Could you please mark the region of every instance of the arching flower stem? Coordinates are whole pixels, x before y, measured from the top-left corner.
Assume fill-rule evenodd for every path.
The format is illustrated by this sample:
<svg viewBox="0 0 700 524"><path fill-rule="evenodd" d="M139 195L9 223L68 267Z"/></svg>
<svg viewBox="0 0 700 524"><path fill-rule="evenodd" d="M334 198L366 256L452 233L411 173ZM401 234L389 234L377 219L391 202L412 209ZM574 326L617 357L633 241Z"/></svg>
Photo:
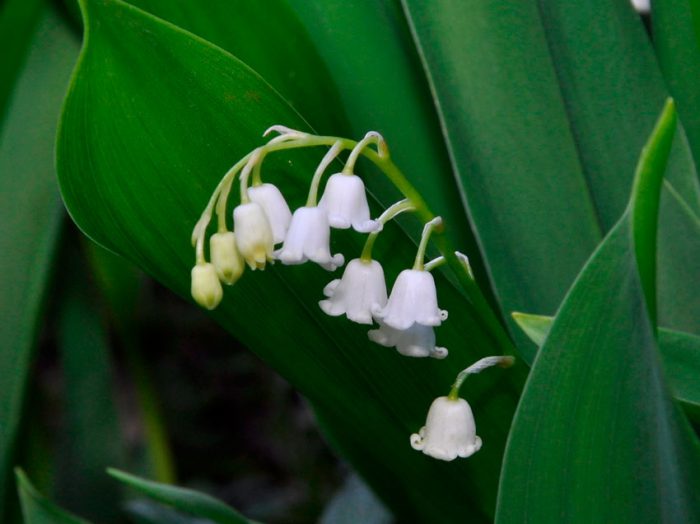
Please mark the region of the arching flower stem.
<svg viewBox="0 0 700 524"><path fill-rule="evenodd" d="M442 225L442 217L436 217L427 222L424 226L413 267L414 270L424 270L424 260L428 242L431 235L434 229Z"/></svg>
<svg viewBox="0 0 700 524"><path fill-rule="evenodd" d="M376 220L383 226L390 220L402 213L408 211L415 211L415 208L408 198L395 203L385 210ZM372 250L377 237L382 230L380 230L369 234L362 251L360 258L363 262L370 262L372 259Z"/></svg>
<svg viewBox="0 0 700 524"><path fill-rule="evenodd" d="M344 147L341 141L337 141L328 151L319 164L312 178L308 195L306 206L309 207L315 207L317 203L318 190L322 176L327 168L338 155L343 151Z"/></svg>
<svg viewBox="0 0 700 524"><path fill-rule="evenodd" d="M380 158L385 158L389 156L388 147L382 135L374 131L369 131L362 140L355 145L350 154L342 172L345 174L353 174L356 162L363 150L373 143L377 144L377 153Z"/></svg>
<svg viewBox="0 0 700 524"><path fill-rule="evenodd" d="M463 370L458 374L454 384L452 386L448 398L451 400L457 400L459 397L459 390L466 379L469 375L479 373L485 369L496 365L505 368L512 366L515 360L513 356L490 356L481 359L467 368Z"/></svg>

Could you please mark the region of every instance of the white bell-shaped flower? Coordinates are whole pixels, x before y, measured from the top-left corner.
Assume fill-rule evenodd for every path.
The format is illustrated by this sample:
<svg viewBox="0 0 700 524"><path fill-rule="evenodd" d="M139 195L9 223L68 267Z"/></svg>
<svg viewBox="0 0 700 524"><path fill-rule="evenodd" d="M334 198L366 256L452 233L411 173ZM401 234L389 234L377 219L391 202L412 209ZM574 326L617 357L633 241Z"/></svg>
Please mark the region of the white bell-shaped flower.
<svg viewBox="0 0 700 524"><path fill-rule="evenodd" d="M291 220L292 214L289 207L280 191L275 185L267 183L248 188L248 195L251 201L260 205L264 211L269 221L272 232L274 245L284 241Z"/></svg>
<svg viewBox="0 0 700 524"><path fill-rule="evenodd" d="M244 270L244 264L243 259L238 250L234 232L214 233L210 239L210 247L211 261L215 268L219 279L224 283L230 285L234 284L241 276Z"/></svg>
<svg viewBox="0 0 700 524"><path fill-rule="evenodd" d="M212 263L199 263L192 268L191 275L191 295L198 304L207 309L212 310L218 306L222 299L223 295L223 290L216 269Z"/></svg>
<svg viewBox="0 0 700 524"><path fill-rule="evenodd" d="M374 316L385 324L395 329L402 330L409 329L415 322L424 326L439 326L447 317L447 311L438 309L436 288L434 278L430 272L421 270L407 269L400 273L393 287L386 306L374 312Z"/></svg>
<svg viewBox="0 0 700 524"><path fill-rule="evenodd" d="M451 461L458 457L469 457L481 448L482 441L477 435L472 411L467 401L461 398L452 399L443 396L434 400L430 407L425 425L417 433L410 436L411 447L439 460Z"/></svg>
<svg viewBox="0 0 700 524"><path fill-rule="evenodd" d="M249 202L238 206L233 211L234 230L238 249L248 265L253 269L264 269L267 261L273 261L273 236L269 221L263 209L258 203Z"/></svg>
<svg viewBox="0 0 700 524"><path fill-rule="evenodd" d="M442 359L446 357L449 351L445 348L436 346L436 340L434 328L415 323L407 329L403 330L397 330L379 321L379 329L369 331L368 336L371 341L386 347L395 347L400 354L412 357L432 357L438 359Z"/></svg>
<svg viewBox="0 0 700 524"><path fill-rule="evenodd" d="M372 324L372 311L385 305L387 301L387 293L383 268L377 261L371 260L366 262L359 259L353 259L348 264L341 279L336 279L332 281L324 288L323 292L327 299L319 302L319 306L327 314L333 316L346 315L349 320L362 324Z"/></svg>
<svg viewBox="0 0 700 524"><path fill-rule="evenodd" d="M346 229L352 226L358 232L367 233L380 230L382 226L380 222L370 219L370 213L366 195L365 186L362 180L359 176L352 174L337 173L329 177L323 194L317 206L327 212L329 223L333 228Z"/></svg>
<svg viewBox="0 0 700 524"><path fill-rule="evenodd" d="M326 212L316 207L302 207L295 210L282 248L275 253L275 257L286 265L294 265L303 263L309 260L317 263L326 269L331 271L344 264L344 258L342 254L330 255L330 228Z"/></svg>

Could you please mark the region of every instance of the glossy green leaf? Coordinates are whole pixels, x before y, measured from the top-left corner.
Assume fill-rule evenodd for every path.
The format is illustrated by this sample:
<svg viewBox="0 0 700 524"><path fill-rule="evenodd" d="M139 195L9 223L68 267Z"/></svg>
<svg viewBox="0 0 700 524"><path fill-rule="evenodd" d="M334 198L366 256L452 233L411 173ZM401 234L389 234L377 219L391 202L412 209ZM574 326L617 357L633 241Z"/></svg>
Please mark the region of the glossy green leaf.
<svg viewBox="0 0 700 524"><path fill-rule="evenodd" d="M700 408L700 355L700 337L690 334L661 328L658 332L658 345L665 372L671 389L676 399L683 403L686 409L690 409L693 414ZM538 347L544 343L554 321L553 317L520 313L514 313L513 317L521 328Z"/></svg>
<svg viewBox="0 0 700 524"><path fill-rule="evenodd" d="M296 128L306 124L276 93L239 61L215 47L118 0L93 0L86 2L86 44L66 102L57 149L59 176L64 199L72 216L88 236L133 261L184 297L189 295L189 274L195 258L189 241L192 228L220 177L236 160L261 143L260 132L279 121ZM324 285L334 277L316 266L273 267L263 272L247 273L226 295L213 316L310 399L331 443L358 469L385 502L402 517L428 520L438 510L444 522L461 521L466 510L479 522L493 516L500 461L515 404L517 369L495 372L466 386L486 445L475 459L445 466L410 449L409 435L422 425L432 398L445 393L459 369L481 356L500 352L490 335L470 314L462 294L442 277L437 277L441 305L450 310L450 319L438 331L438 343L449 348L450 358L440 362L411 360L368 342L365 329L340 318L326 317L317 306ZM292 206L301 205L321 151L313 151L267 161L265 171L282 189ZM383 263L389 280L413 261L415 246L400 229L390 224L376 245L375 256ZM350 232L334 233L333 248L352 258L360 253L362 239ZM395 151L412 145L397 144Z"/></svg>
<svg viewBox="0 0 700 524"><path fill-rule="evenodd" d="M36 491L29 480L21 469L16 469L16 475L19 495L21 502L24 519L24 524L89 524L85 521L64 511Z"/></svg>
<svg viewBox="0 0 700 524"><path fill-rule="evenodd" d="M700 36L697 15L700 15L700 2L696 0L654 0L652 21L654 47L669 90L675 100L678 107L679 117L685 129L697 164L700 159L700 93L697 88L700 77Z"/></svg>
<svg viewBox="0 0 700 524"><path fill-rule="evenodd" d="M20 77L15 87L0 135L0 221L2 228L0 239L0 287L2 294L0 301L0 377L0 517L11 505L8 499L11 493L13 456L22 413L23 400L32 358L32 349L38 329L41 308L63 212L56 185L53 164L54 137L59 110L70 69L77 53L77 44L52 11L46 10L43 14Z"/></svg>
<svg viewBox="0 0 700 524"><path fill-rule="evenodd" d="M91 295L87 267L75 245L67 249L64 267L67 274L61 276L65 286L59 309L58 322L58 343L65 382L65 432L60 450L59 477L56 496L63 506L90 519L104 523L117 521L119 512L119 489L104 473L105 467L121 465L124 460L124 444L120 436L120 426L115 407L115 397L109 341L96 304L95 297Z"/></svg>
<svg viewBox="0 0 700 524"><path fill-rule="evenodd" d="M536 7L532 2L518 2L503 10L497 0L480 0L468 3L445 0L429 3L405 0L404 4L430 80L449 149L502 311L522 310L537 304L537 311L554 312L574 277L599 240L601 234L579 161ZM524 355L534 355L534 346L520 343Z"/></svg>
<svg viewBox="0 0 700 524"><path fill-rule="evenodd" d="M647 132L654 124L659 106L667 96L667 91L643 23L628 2L611 2L607 0L591 0L572 9L568 2L561 0L538 0L544 28L578 152L592 198L604 231L608 232L626 206L637 156L647 137ZM700 259L700 233L688 210L700 216L700 185L685 134L679 129L669 163L659 219L658 281L659 287L659 324L668 328L700 334L700 296L693 290L700 277L699 267L686 261Z"/></svg>
<svg viewBox="0 0 700 524"><path fill-rule="evenodd" d="M129 3L191 32L228 51L252 68L268 82L320 132L332 134L347 130L347 124L337 91L307 32L297 19L285 0L267 0L263 2L244 0L208 0L204 2L188 0L130 0Z"/></svg>
<svg viewBox="0 0 700 524"><path fill-rule="evenodd" d="M118 470L110 469L109 474L130 487L151 498L176 509L198 517L206 518L219 524L250 524L249 520L235 510L219 500L200 492L145 480Z"/></svg>
<svg viewBox="0 0 700 524"><path fill-rule="evenodd" d="M448 234L455 245L468 254L480 282L488 289L488 281L463 203L464 196L455 180L425 77L404 17L396 1L392 0L325 0L321 2L310 2L306 0L287 0L298 15L325 61L339 91L350 122L351 132L357 137L372 129L381 132L392 146L392 154L430 206L443 216ZM367 179L368 187L385 207L395 201L395 192L380 176Z"/></svg>
<svg viewBox="0 0 700 524"><path fill-rule="evenodd" d="M653 267L638 263L653 256L655 214L675 123L673 105L668 103L639 163L632 199L624 215L586 265L564 301L543 347L539 350L513 424L503 468L496 522L696 522L700 517L700 495L696 488L700 477L700 447L679 409L672 401L664 380L648 304L655 300L654 290L643 283L653 281Z"/></svg>

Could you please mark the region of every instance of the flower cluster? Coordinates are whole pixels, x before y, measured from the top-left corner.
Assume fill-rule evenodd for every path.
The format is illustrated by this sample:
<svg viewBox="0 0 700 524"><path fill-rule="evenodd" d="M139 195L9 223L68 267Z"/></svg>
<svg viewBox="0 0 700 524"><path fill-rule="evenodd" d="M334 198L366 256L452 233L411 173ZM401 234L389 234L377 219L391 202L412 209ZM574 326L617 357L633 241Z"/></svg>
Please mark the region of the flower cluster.
<svg viewBox="0 0 700 524"><path fill-rule="evenodd" d="M232 285L243 275L246 265L252 270L264 270L267 264L278 261L285 265L295 265L311 261L331 272L345 264L343 253L332 254L330 246L331 229L351 229L368 235L365 246L360 256L349 261L341 277L328 283L323 290L324 299L319 301L320 310L331 316L346 316L348 320L361 324L379 326L367 332L369 339L382 346L393 347L404 356L446 358L448 350L437 346L434 328L447 319L447 311L439 309L435 281L430 271L446 262L446 255L424 264L425 253L431 234L442 226L442 218L433 216L417 194L390 161L388 148L383 138L377 132L369 132L360 142L334 137L318 137L280 126L272 126L265 135L272 131L279 134L235 164L223 177L193 231L192 240L195 247L196 262L191 274L191 293L196 302L207 309L215 309L223 298L223 284ZM433 457L449 460L457 456L468 456L480 448L480 440L476 436L470 408L464 400L441 397L432 404L425 428L411 439L412 446ZM306 203L292 212L282 192L273 184L261 181L262 165L266 155L279 150L326 145L329 149L312 176ZM389 294L382 265L372 258L372 248L385 223L404 212L416 212L426 220L413 266L400 272ZM360 155L364 155L376 164L407 197L389 207L376 219L371 218L364 182L353 170ZM320 183L329 166L345 150L351 150L343 169L328 178L321 199L317 198ZM236 175L240 183L240 203L233 208L233 231L229 231L227 222L228 200ZM209 237L209 263L205 255L206 232L215 211L219 230ZM471 276L468 261L461 253L450 253Z"/></svg>

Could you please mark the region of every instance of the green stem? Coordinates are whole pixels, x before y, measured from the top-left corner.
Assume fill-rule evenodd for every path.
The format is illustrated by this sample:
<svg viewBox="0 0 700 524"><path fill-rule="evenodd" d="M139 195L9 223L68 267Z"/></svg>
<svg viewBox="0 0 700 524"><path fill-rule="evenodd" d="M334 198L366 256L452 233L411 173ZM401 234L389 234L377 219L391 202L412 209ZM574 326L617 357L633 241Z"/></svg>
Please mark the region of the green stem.
<svg viewBox="0 0 700 524"><path fill-rule="evenodd" d="M383 138L378 132L370 131L365 136L352 150L342 172L345 174L353 174L356 162L363 150L369 146L373 142L377 144L380 156L384 156L384 152L388 152Z"/></svg>
<svg viewBox="0 0 700 524"><path fill-rule="evenodd" d="M469 375L479 373L485 369L497 365L506 368L512 366L514 362L514 357L510 356L490 356L481 359L459 373L448 395L449 400L457 400L459 397L459 390L466 379Z"/></svg>
<svg viewBox="0 0 700 524"><path fill-rule="evenodd" d="M408 211L413 211L416 209L408 199L405 199L395 203L388 208L378 217L377 221L383 226L390 220L402 213ZM370 233L363 248L360 258L363 262L370 262L372 259L372 250L377 237L383 229Z"/></svg>
<svg viewBox="0 0 700 524"><path fill-rule="evenodd" d="M338 140L325 155L319 164L312 178L306 205L308 207L315 207L317 204L318 189L323 175L328 166L340 154L344 148L343 144Z"/></svg>
<svg viewBox="0 0 700 524"><path fill-rule="evenodd" d="M439 256L432 260L427 263L425 263L424 268L425 271L432 271L432 270L445 264L446 260L444 256Z"/></svg>
<svg viewBox="0 0 700 524"><path fill-rule="evenodd" d="M437 227L441 226L442 222L441 217L436 217L427 222L424 226L416 256L413 267L414 270L424 270L424 261L425 253L429 239L433 230Z"/></svg>

